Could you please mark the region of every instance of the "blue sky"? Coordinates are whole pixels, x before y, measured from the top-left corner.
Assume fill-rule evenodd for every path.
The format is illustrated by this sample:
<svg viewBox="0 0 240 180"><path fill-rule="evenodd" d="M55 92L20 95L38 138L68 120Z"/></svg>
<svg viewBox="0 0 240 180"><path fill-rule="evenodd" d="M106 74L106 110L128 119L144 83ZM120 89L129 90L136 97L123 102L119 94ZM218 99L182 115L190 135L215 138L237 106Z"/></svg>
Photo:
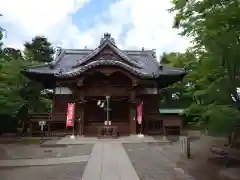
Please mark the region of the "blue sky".
<svg viewBox="0 0 240 180"><path fill-rule="evenodd" d="M140 49L143 47L146 49L157 49L157 53L176 51L183 51L190 45L187 39L179 36L177 30L172 29L173 15L166 10L171 7L170 0L93 0L0 0L0 11L4 16L0 18L0 23L8 32L8 36L4 41L5 45L22 49L23 42L31 40L35 35L42 35L47 37L54 45L66 48L82 48L86 46L93 48L97 46L102 35L106 32L111 33L119 47L123 49Z"/></svg>
<svg viewBox="0 0 240 180"><path fill-rule="evenodd" d="M101 1L97 0L91 0L91 1L83 6L84 7L80 9L75 13L73 13L72 18L73 23L77 25L80 28L85 30L86 29L91 28L96 22L97 24L97 15L100 15L105 12L106 9L112 4L117 2L117 0L102 0L100 4L99 2Z"/></svg>

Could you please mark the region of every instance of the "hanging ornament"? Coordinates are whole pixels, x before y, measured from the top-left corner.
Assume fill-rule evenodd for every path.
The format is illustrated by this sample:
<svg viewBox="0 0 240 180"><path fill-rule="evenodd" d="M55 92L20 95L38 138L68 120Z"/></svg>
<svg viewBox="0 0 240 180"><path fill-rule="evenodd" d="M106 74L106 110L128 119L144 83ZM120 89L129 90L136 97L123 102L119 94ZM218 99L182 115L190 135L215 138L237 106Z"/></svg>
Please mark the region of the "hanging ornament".
<svg viewBox="0 0 240 180"><path fill-rule="evenodd" d="M99 106L102 108L104 107L104 102Z"/></svg>
<svg viewBox="0 0 240 180"><path fill-rule="evenodd" d="M101 105L101 101L99 100L98 99L97 105L100 106Z"/></svg>

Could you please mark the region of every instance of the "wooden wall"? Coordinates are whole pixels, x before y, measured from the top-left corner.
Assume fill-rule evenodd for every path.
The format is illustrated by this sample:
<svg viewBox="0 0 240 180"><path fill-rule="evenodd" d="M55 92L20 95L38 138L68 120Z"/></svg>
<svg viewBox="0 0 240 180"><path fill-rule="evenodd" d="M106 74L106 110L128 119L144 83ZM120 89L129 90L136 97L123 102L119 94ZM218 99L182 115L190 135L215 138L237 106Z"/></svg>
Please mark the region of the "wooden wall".
<svg viewBox="0 0 240 180"><path fill-rule="evenodd" d="M53 113L66 113L67 111L67 107L68 103L72 102L72 95L64 94L58 94L60 95L56 95L54 96L53 109Z"/></svg>

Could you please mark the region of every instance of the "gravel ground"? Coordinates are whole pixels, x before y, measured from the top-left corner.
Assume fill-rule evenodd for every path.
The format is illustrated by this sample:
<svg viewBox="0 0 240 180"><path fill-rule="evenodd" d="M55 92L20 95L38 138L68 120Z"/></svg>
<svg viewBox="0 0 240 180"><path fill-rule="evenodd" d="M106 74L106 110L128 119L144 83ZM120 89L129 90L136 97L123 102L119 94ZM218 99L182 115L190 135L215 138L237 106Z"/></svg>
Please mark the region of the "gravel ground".
<svg viewBox="0 0 240 180"><path fill-rule="evenodd" d="M158 148L156 148L156 146L149 145L148 143L141 143L137 144L123 144L124 147L133 165L141 180L183 180L194 179L192 178L186 174L184 174L181 170L175 169L175 162L172 161L167 158L160 153Z"/></svg>
<svg viewBox="0 0 240 180"><path fill-rule="evenodd" d="M76 163L59 165L47 166L36 166L32 167L16 168L0 168L0 179L3 180L81 180L82 175L86 164L86 162L82 162L80 163Z"/></svg>
<svg viewBox="0 0 240 180"><path fill-rule="evenodd" d="M79 156L88 155L90 154L92 150L93 144L75 145L63 147L41 147L38 145L28 145L10 144L6 145L6 143L3 147L3 145L1 146L0 144L0 159L23 159L28 158L32 159L39 158L47 158L60 157Z"/></svg>
<svg viewBox="0 0 240 180"><path fill-rule="evenodd" d="M232 178L225 176L224 178L221 174L221 171L225 171L233 176L240 177L240 173L239 172L240 168L238 168L238 171L232 171L235 169L229 168L225 168L224 165L224 159L215 156L210 152L210 148L213 144L220 147L227 142L224 139L220 138L216 138L208 136L205 137L202 137L198 140L192 141L191 144L191 159L182 159L178 162L178 166L183 168L184 170L190 174L195 177L196 180L229 180ZM176 147L172 148L176 150ZM235 178L238 179L240 178Z"/></svg>
<svg viewBox="0 0 240 180"><path fill-rule="evenodd" d="M239 171L232 171L235 170L230 168L226 169L223 165L223 158L217 158L212 155L209 149L212 145L216 145L219 146L225 143L225 140L224 140L220 138L206 137L202 137L200 138L191 138L191 158L189 159L184 158L180 158L179 152L180 146L180 142L175 142L171 145L168 145L160 147L156 147L160 152L161 154L172 162L176 162L177 166L178 167L182 168L184 171L192 176L197 180L230 180L226 177L221 177L220 173L223 169L224 173L226 171L233 176L239 177ZM240 178L236 178L234 179L238 179Z"/></svg>

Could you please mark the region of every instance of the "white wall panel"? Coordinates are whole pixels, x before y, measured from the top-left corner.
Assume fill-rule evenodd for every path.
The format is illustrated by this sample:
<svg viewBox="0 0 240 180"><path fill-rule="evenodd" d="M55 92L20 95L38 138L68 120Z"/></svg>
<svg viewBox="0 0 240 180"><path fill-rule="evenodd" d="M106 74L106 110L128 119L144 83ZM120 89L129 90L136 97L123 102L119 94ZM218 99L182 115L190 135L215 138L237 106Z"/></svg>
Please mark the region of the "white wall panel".
<svg viewBox="0 0 240 180"><path fill-rule="evenodd" d="M55 94L72 94L72 91L67 87L56 87L55 90Z"/></svg>

